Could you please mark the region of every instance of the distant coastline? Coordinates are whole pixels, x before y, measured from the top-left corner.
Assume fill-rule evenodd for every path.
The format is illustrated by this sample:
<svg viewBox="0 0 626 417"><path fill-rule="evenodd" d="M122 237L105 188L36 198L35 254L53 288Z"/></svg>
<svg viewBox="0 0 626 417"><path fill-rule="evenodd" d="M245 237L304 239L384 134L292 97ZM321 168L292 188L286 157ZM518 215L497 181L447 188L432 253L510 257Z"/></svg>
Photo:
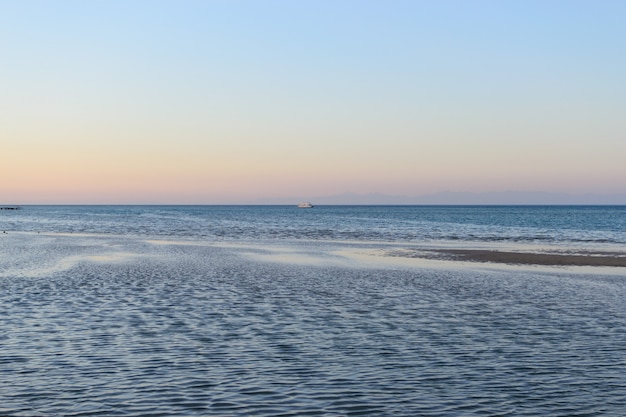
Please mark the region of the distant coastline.
<svg viewBox="0 0 626 417"><path fill-rule="evenodd" d="M315 201L317 205L626 205L626 193L600 194L587 193L581 194L538 192L505 191L499 192L474 193L470 192L443 192L425 195L411 196L393 195L378 193L346 193L324 196L313 196L308 198ZM303 198L266 198L249 201L248 204L271 205L282 205L304 200Z"/></svg>

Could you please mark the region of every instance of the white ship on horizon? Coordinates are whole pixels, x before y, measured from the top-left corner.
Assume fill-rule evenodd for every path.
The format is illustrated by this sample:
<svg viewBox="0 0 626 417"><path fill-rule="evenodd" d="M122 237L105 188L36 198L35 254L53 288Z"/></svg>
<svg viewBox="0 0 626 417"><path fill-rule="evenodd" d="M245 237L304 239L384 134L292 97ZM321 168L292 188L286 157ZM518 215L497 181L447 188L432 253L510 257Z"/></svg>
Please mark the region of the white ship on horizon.
<svg viewBox="0 0 626 417"><path fill-rule="evenodd" d="M309 202L300 202L297 207L300 208L313 208L313 205Z"/></svg>

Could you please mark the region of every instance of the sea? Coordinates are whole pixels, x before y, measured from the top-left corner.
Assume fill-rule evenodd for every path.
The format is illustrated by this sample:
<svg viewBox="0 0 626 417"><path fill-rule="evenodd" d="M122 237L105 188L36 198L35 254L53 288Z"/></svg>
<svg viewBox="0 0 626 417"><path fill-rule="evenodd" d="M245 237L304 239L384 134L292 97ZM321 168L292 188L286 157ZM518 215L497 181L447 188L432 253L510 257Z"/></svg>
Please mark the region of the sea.
<svg viewBox="0 0 626 417"><path fill-rule="evenodd" d="M320 206L304 210L293 206L23 206L16 210L0 210L0 416L580 416L626 416L626 268L512 265L394 256L406 249L476 248L623 254L626 249L626 206Z"/></svg>

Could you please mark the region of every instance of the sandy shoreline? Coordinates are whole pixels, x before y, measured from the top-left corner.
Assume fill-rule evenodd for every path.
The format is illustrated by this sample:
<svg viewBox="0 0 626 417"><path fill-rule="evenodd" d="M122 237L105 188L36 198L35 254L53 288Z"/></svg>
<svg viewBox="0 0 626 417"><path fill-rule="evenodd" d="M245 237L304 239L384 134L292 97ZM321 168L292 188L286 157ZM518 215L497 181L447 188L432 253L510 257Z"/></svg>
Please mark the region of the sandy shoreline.
<svg viewBox="0 0 626 417"><path fill-rule="evenodd" d="M414 257L423 257L428 258L477 262L484 262L510 264L537 265L564 266L595 266L626 267L626 253L593 252L581 254L582 253L542 253L520 252L478 249L425 249L413 254Z"/></svg>

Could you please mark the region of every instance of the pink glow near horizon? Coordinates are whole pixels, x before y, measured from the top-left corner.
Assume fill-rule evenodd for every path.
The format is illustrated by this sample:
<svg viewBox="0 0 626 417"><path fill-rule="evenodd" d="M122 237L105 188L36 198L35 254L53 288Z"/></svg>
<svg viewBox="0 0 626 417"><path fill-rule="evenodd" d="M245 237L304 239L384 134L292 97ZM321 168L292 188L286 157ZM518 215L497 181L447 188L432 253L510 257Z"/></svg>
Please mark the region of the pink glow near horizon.
<svg viewBox="0 0 626 417"><path fill-rule="evenodd" d="M560 7L533 4L497 3L450 8L431 3L404 3L316 2L314 6L291 4L240 7L229 3L205 5L185 1L155 6L141 0L130 5L114 2L74 5L70 0L34 10L18 2L8 6L0 20L0 38L11 39L0 74L6 87L0 96L0 203L242 203L264 198L309 198L353 192L416 196L444 191L490 192L507 190L605 194L626 192L626 129L620 109L626 108L626 58L617 52L626 49L626 28L618 18L626 6L571 4Z"/></svg>

